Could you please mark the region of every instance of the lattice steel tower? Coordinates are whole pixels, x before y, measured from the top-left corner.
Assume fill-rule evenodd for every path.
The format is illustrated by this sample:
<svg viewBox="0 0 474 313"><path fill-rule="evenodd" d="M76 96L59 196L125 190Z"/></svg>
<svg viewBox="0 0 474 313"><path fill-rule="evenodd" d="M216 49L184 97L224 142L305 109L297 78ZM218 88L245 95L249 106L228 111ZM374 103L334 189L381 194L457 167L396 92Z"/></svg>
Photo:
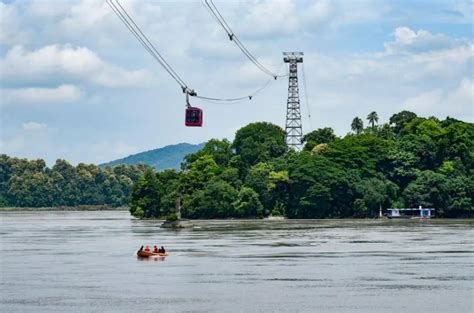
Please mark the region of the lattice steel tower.
<svg viewBox="0 0 474 313"><path fill-rule="evenodd" d="M300 149L302 144L301 140L303 135L302 131L302 127L300 107L299 93L297 69L297 63L303 63L303 52L283 52L285 63L289 63L289 76L288 97L287 104L286 125L285 129L286 135L286 141L287 145L296 149Z"/></svg>

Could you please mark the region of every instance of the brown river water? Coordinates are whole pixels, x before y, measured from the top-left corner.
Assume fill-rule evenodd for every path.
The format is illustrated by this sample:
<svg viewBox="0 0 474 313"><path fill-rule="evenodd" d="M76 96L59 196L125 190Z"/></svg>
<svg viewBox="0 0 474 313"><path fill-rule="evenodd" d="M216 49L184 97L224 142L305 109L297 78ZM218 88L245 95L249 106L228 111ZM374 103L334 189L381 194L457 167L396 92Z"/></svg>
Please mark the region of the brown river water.
<svg viewBox="0 0 474 313"><path fill-rule="evenodd" d="M358 312L369 313L474 312L474 253L472 220L296 220L274 221L250 220L194 221L194 228L178 230L162 229L158 221L142 221L134 219L125 211L96 211L88 212L0 212L0 312L7 312L202 312ZM164 258L145 261L136 258L135 251L144 244L165 246L170 255Z"/></svg>

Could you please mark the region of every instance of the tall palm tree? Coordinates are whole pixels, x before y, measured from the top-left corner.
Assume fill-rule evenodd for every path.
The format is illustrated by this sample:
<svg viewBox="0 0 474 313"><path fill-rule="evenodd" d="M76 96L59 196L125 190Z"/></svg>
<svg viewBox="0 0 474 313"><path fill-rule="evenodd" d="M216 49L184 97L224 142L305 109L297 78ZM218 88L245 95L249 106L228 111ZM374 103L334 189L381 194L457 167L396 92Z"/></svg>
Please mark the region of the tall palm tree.
<svg viewBox="0 0 474 313"><path fill-rule="evenodd" d="M363 121L359 117L355 117L352 122L351 124L351 128L356 134L360 134L362 132L363 128Z"/></svg>
<svg viewBox="0 0 474 313"><path fill-rule="evenodd" d="M379 122L378 121L378 116L377 112L374 111L372 112L367 116L367 120L368 120L372 127L373 128L375 127L375 123Z"/></svg>

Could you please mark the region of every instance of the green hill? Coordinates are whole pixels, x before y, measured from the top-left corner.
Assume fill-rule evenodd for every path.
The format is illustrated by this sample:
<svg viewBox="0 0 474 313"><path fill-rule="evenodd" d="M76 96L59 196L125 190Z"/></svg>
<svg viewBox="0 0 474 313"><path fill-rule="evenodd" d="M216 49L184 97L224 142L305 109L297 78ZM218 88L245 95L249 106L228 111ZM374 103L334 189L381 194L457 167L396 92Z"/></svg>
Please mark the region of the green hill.
<svg viewBox="0 0 474 313"><path fill-rule="evenodd" d="M109 163L100 164L99 167L112 166L120 164L132 165L141 163L155 167L159 171L166 169L171 169L171 168L179 170L184 157L188 154L193 153L202 148L204 144L196 144L196 145L185 143L181 143L179 144L166 146L164 147L128 156L124 158L108 162Z"/></svg>

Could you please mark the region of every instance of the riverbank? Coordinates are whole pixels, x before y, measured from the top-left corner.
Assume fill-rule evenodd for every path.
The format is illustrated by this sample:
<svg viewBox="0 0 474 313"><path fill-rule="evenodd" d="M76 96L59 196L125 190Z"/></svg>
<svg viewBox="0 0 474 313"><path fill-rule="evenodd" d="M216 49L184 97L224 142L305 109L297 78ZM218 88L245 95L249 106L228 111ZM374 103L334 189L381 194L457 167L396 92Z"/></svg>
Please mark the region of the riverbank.
<svg viewBox="0 0 474 313"><path fill-rule="evenodd" d="M46 207L0 207L0 212L7 212L28 211L127 211L130 209L127 207L112 207L105 205L83 205L79 206L68 206Z"/></svg>

